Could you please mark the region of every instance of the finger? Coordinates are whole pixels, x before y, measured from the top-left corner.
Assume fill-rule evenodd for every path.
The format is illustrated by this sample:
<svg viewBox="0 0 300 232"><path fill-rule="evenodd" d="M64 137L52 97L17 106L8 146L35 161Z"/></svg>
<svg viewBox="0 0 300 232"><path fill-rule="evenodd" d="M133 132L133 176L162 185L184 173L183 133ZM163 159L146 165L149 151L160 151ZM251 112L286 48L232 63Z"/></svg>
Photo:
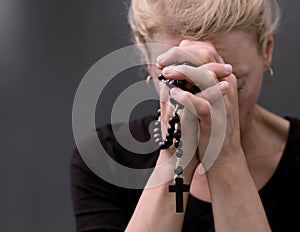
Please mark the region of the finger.
<svg viewBox="0 0 300 232"><path fill-rule="evenodd" d="M193 114L197 116L198 118L207 117L209 116L209 102L205 99L201 97L198 97L186 91L184 91L178 88L172 88L170 92L171 96L175 101L184 106L185 109L189 111Z"/></svg>
<svg viewBox="0 0 300 232"><path fill-rule="evenodd" d="M205 68L210 71L214 73L216 78L219 80L232 74L232 66L229 64L210 63L209 63L202 66L205 66L202 68Z"/></svg>
<svg viewBox="0 0 300 232"><path fill-rule="evenodd" d="M186 62L190 62L197 66L211 62L224 63L224 61L218 53L215 48L212 44L208 42L204 42L194 41L182 40L179 46L171 48L166 52L162 54L157 57L157 61L158 67L163 66L165 67L170 65L175 64Z"/></svg>
<svg viewBox="0 0 300 232"><path fill-rule="evenodd" d="M226 81L221 81L216 85L210 86L212 87L207 88L201 92L197 94L196 95L196 96L205 98L211 105L221 97L225 95L228 92L229 88L229 83Z"/></svg>
<svg viewBox="0 0 300 232"><path fill-rule="evenodd" d="M179 47L173 47L166 52L162 54L157 57L157 64L158 68L160 66L165 67L174 64L178 64L186 62L189 62L197 66L201 65L202 64L198 58L191 53L190 53ZM206 54L208 52L204 52L203 50L203 55L204 53Z"/></svg>
<svg viewBox="0 0 300 232"><path fill-rule="evenodd" d="M205 70L213 72L215 76L219 79L226 77L232 73L232 66L229 64L209 63L201 66L201 67L194 68L196 67L191 67L195 69ZM162 73L166 78L171 79L180 80L187 79L188 76L184 74L185 68L181 67L184 65L177 65L175 66L170 66L163 68Z"/></svg>
<svg viewBox="0 0 300 232"><path fill-rule="evenodd" d="M228 82L224 81L218 83L218 84L206 89L202 92L196 95L194 95L186 91L184 91L178 88L174 88L170 91L171 95L172 98L179 103L183 105L191 112L195 114L200 118L209 116L209 107L218 99L226 94L229 88L229 86Z"/></svg>
<svg viewBox="0 0 300 232"><path fill-rule="evenodd" d="M195 52L199 54L198 55L194 55L199 58L200 62L203 64L210 62L225 63L223 59L218 53L213 44L209 41L200 41L182 40L180 43L179 47L185 48L187 51L192 53L193 55ZM200 47L201 45L201 49ZM205 55L206 53L206 57Z"/></svg>
<svg viewBox="0 0 300 232"><path fill-rule="evenodd" d="M182 65L170 66L164 68L162 73L167 79L180 80L186 80L190 83L197 86L201 87L203 89L215 85L218 81L218 79L220 79L229 75L232 73L232 66L228 64L209 63L211 64L209 64L203 65L197 68L186 65Z"/></svg>

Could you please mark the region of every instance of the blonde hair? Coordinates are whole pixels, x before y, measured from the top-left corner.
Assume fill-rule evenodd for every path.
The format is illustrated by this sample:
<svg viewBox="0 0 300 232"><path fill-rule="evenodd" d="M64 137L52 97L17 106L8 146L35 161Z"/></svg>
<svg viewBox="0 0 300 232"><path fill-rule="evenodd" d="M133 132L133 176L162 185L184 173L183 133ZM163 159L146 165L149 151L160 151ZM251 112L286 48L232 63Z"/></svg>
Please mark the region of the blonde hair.
<svg viewBox="0 0 300 232"><path fill-rule="evenodd" d="M212 38L221 32L227 32L236 29L240 29L250 31L254 31L257 35L257 41L260 49L264 48L264 43L268 35L273 34L277 27L280 17L280 11L276 0L132 0L129 10L128 17L130 25L135 36L142 42L152 42L154 36L160 34L174 36L184 39L199 40L208 39Z"/></svg>

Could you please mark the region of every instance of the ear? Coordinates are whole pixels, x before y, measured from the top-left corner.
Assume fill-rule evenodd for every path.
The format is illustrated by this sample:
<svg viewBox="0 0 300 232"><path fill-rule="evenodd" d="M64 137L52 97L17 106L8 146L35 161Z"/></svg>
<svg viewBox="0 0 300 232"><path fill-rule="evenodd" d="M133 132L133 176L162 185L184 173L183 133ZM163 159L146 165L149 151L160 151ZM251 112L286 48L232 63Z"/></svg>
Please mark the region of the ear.
<svg viewBox="0 0 300 232"><path fill-rule="evenodd" d="M138 44L142 44L143 42L139 36L135 35L134 38L135 42Z"/></svg>
<svg viewBox="0 0 300 232"><path fill-rule="evenodd" d="M274 39L273 34L268 36L263 46L263 59L264 69L267 70L269 69L272 63L273 52L274 46Z"/></svg>
<svg viewBox="0 0 300 232"><path fill-rule="evenodd" d="M157 73L157 69L156 65L150 64L148 64L147 67L148 72L150 75L151 76L154 78L155 78L159 75Z"/></svg>
<svg viewBox="0 0 300 232"><path fill-rule="evenodd" d="M157 73L157 66L152 64L147 64L147 70L151 77L152 76L154 78L158 76ZM143 37L136 35L134 36L136 44L141 45L146 43L146 42L143 38ZM143 55L149 59L149 53L148 55L147 51L143 51Z"/></svg>

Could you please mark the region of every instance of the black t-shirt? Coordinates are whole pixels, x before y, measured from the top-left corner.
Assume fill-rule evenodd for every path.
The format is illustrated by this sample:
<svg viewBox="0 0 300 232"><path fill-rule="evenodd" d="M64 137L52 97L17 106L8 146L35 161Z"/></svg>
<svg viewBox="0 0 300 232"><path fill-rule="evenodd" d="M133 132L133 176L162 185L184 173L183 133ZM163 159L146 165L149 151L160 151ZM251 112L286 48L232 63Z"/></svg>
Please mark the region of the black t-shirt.
<svg viewBox="0 0 300 232"><path fill-rule="evenodd" d="M89 169L79 154L76 148L72 154L71 165L71 180L73 203L76 220L76 226L78 231L124 231L134 211L136 205L142 192L142 189L130 189L119 187L100 178ZM273 232L300 231L300 215L298 210L300 207L300 121L293 118L287 118L290 122L290 127L287 144L279 164L275 172L272 177L268 182L259 192L263 204L271 227ZM154 167L158 156L159 152L155 151L149 154L140 155L127 151L116 141L110 124L97 129L98 136L106 151L114 159L120 163L129 167L140 168L145 168ZM182 231L196 231L207 232L214 231L214 224L211 204L197 199L191 195L189 195L185 218ZM131 123L130 128L133 135L136 139L142 142L147 141L150 137L148 130L149 125L154 119L154 117L148 117ZM124 129L123 125L119 125L117 133Z"/></svg>

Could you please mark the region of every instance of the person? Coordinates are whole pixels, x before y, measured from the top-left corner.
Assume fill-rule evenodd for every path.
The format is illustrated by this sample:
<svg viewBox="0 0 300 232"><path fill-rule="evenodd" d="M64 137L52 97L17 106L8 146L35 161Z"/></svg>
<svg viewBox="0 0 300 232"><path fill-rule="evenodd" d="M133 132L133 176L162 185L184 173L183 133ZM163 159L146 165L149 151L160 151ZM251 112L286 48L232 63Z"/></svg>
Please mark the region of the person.
<svg viewBox="0 0 300 232"><path fill-rule="evenodd" d="M132 0L129 9L129 20L136 43L145 46L149 43L167 44L173 47L154 57L156 65L151 64L147 66L149 73L155 82L158 91L167 92L177 105L184 107L181 115L183 148L188 146L189 140L197 141L195 152L184 168L176 175L183 177L185 184L190 184L190 194L183 194L183 213L176 212L175 194L168 191L170 185L174 184L172 171L168 180L158 185L147 188L135 189L120 187L110 183L93 173L84 162L77 149L73 152L71 165L72 195L77 227L78 231L207 231L228 232L299 231L298 214L300 190L300 121L295 118L279 116L258 105L257 101L264 78L264 72L273 75L271 67L274 44L274 33L279 23L280 13L276 2L269 0L158 0ZM149 179L155 178L156 168L174 156L174 148L158 149L146 155L138 156L122 147L115 138L111 125L98 127L97 132L104 147L118 162L131 167L155 167ZM209 143L213 123L211 110L221 98L226 110L219 126L225 126L224 135L217 157L208 165L203 162ZM132 132L141 142L149 139L148 127L155 117L151 116L131 123ZM160 100L161 133L166 136L165 129L168 125L168 119L172 116L174 109L168 102ZM185 86L198 85L202 87L201 91L191 93L189 88L173 88L165 91L167 80L185 80ZM161 73L165 79L163 83L156 81ZM201 129L199 137L193 128ZM181 62L188 62L194 65L185 65ZM198 172L201 167L204 172Z"/></svg>

